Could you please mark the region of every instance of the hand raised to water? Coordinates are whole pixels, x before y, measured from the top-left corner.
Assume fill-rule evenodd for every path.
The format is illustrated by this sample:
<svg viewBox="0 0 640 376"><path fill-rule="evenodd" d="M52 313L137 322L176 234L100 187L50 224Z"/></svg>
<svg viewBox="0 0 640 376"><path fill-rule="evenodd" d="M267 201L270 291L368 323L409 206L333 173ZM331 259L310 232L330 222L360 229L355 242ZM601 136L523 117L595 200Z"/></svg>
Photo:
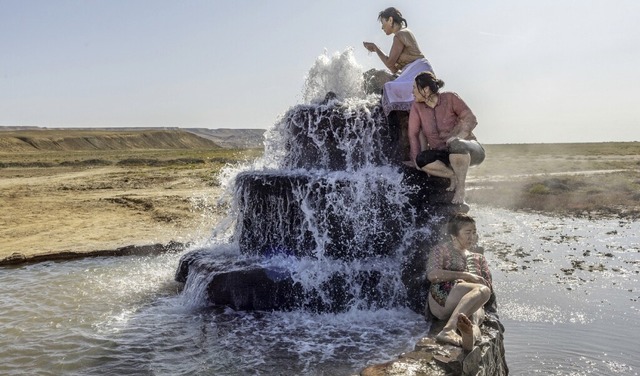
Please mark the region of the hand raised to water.
<svg viewBox="0 0 640 376"><path fill-rule="evenodd" d="M376 43L367 42L363 42L364 47L370 52L376 52L377 48L378 47L374 44Z"/></svg>

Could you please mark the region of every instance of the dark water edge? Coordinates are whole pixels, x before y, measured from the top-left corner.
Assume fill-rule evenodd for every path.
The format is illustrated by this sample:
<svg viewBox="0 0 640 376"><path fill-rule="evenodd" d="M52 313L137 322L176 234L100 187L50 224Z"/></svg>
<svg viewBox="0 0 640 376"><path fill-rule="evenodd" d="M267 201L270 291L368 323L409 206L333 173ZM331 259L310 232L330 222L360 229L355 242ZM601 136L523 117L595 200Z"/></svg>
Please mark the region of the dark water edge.
<svg viewBox="0 0 640 376"><path fill-rule="evenodd" d="M178 252L183 250L189 245L182 243L172 241L166 244L159 243L144 245L130 245L121 247L114 249L97 250L85 252L75 252L73 251L33 255L29 256L16 252L5 258L0 260L0 267L39 263L50 261L65 261L95 257L131 256L134 255L138 256L155 255L167 252Z"/></svg>

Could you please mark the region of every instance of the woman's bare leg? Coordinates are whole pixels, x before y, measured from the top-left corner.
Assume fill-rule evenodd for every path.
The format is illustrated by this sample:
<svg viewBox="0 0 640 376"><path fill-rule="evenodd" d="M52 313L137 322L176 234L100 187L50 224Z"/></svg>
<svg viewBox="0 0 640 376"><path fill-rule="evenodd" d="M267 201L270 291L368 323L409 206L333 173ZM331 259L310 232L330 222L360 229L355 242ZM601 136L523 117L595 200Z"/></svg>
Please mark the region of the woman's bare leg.
<svg viewBox="0 0 640 376"><path fill-rule="evenodd" d="M459 313L464 313L467 317L471 316L485 304L489 300L491 293L489 288L481 284L465 283L458 283L451 291L446 301L443 311L439 313L451 312L447 322L442 330L435 338L441 341L458 345L462 345L462 338L456 333L458 317ZM432 310L435 316L442 319L444 317L440 317Z"/></svg>
<svg viewBox="0 0 640 376"><path fill-rule="evenodd" d="M422 167L422 170L428 174L431 175L450 179L450 185L447 189L447 191L456 191L457 180L456 175L453 170L441 161L437 160L438 161L433 162Z"/></svg>
<svg viewBox="0 0 640 376"><path fill-rule="evenodd" d="M480 341L481 337L480 325L481 325L485 318L485 313L484 308L479 308L479 309L475 311L471 317L471 321L473 325L473 335L474 343Z"/></svg>
<svg viewBox="0 0 640 376"><path fill-rule="evenodd" d="M455 204L460 204L464 203L465 195L466 178L471 159L469 154L450 154L449 158L454 176L455 174L456 183L454 196L451 202Z"/></svg>

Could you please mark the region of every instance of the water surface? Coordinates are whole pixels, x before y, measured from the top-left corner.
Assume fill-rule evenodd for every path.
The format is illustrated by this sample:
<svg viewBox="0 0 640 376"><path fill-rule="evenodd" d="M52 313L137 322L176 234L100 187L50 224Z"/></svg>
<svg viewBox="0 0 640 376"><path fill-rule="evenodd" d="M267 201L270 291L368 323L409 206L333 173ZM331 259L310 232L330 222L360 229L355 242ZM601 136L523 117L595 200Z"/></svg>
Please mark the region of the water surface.
<svg viewBox="0 0 640 376"><path fill-rule="evenodd" d="M498 295L500 317L506 329L505 338L507 362L514 375L540 374L545 375L637 375L640 369L639 351L640 339L635 333L640 333L640 311L638 283L640 276L640 222L621 219L592 219L564 218L494 209L478 208L474 212L494 277L494 287Z"/></svg>
<svg viewBox="0 0 640 376"><path fill-rule="evenodd" d="M61 262L50 262L0 269L0 283L3 287L0 324L0 375L212 375L352 375L368 364L386 361L411 348L429 329L422 317L406 309L363 311L319 315L303 312L236 312L230 309L203 309L179 293L182 286L172 280L180 254L94 258ZM614 219L570 219L484 208L472 208L494 277L501 319L505 327L506 358L512 375L637 375L640 365L637 350L640 346L640 311L638 287L640 268L640 222Z"/></svg>

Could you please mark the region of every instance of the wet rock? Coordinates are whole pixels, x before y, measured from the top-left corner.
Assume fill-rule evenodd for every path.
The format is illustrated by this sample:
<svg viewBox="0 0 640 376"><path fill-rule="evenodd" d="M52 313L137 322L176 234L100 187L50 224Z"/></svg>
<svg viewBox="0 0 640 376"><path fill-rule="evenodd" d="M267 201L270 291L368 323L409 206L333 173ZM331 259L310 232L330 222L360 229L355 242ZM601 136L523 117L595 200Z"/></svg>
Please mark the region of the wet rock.
<svg viewBox="0 0 640 376"><path fill-rule="evenodd" d="M240 173L236 180L236 191L238 195L239 218L237 222L236 232L241 253L268 256L279 254L293 255L297 257L310 256L309 252L317 247L312 233L304 226L305 220L311 210L319 230L326 234L328 241L324 253L332 258L348 260L372 256L389 256L404 238L406 229L402 227L414 210L418 213L416 226L440 226L437 222L457 211L465 211L461 206L449 204L453 194L444 190L448 184L440 179L430 179L414 169L401 167L404 177L403 185L408 201L406 207L398 206L391 193L388 198L384 180L371 179L371 186L377 185L378 195L366 208L362 208L358 216L348 216L327 202L326 196L337 191L347 197L358 192L351 189L352 182L346 179L330 181L325 178L302 174ZM361 231L364 218L370 218L365 234ZM394 213L383 216L378 213ZM299 197L305 197L305 202Z"/></svg>
<svg viewBox="0 0 640 376"><path fill-rule="evenodd" d="M482 340L469 352L465 351L460 347L440 343L435 340L435 335L444 327L444 322L439 321L433 322L429 335L418 342L413 351L400 355L397 359L386 363L369 366L360 372L360 376L408 376L412 375L429 376L443 375L486 376L497 376L508 375L508 369L504 353L504 328L500 323L496 315L490 313L485 321L481 326Z"/></svg>
<svg viewBox="0 0 640 376"><path fill-rule="evenodd" d="M239 310L287 310L302 309L315 312L344 312L353 300L361 301L364 307L394 306L402 303L394 299L393 290L388 287L382 273L378 271L356 271L352 282L358 285L359 289L353 289L349 282L350 278L338 272L334 273L321 284L318 289L304 289L300 284L295 282L288 270L265 267L247 260L237 261L221 258L211 260L208 256L208 251L204 249L191 251L182 257L175 277L177 282L185 282L190 274L210 276L206 283L207 303L216 306L224 306ZM419 278L416 287L422 287ZM422 297L419 302L425 301L426 297ZM419 275L424 275L422 271L418 270ZM409 271L407 275L414 275Z"/></svg>
<svg viewBox="0 0 640 376"><path fill-rule="evenodd" d="M300 168L307 169L323 169L331 171L356 170L368 164L380 165L386 165L396 151L387 126L387 120L380 105L356 108L344 106L329 95L327 104L319 106L313 105L299 105L287 112L284 116L281 132L286 135L288 141L283 145L285 157L281 168L290 169ZM344 148L344 140L350 140L351 144L349 148Z"/></svg>
<svg viewBox="0 0 640 376"><path fill-rule="evenodd" d="M363 73L364 83L364 89L367 94L379 94L382 92L384 84L389 81L393 80L395 77L386 71L384 70L378 70L373 68Z"/></svg>

